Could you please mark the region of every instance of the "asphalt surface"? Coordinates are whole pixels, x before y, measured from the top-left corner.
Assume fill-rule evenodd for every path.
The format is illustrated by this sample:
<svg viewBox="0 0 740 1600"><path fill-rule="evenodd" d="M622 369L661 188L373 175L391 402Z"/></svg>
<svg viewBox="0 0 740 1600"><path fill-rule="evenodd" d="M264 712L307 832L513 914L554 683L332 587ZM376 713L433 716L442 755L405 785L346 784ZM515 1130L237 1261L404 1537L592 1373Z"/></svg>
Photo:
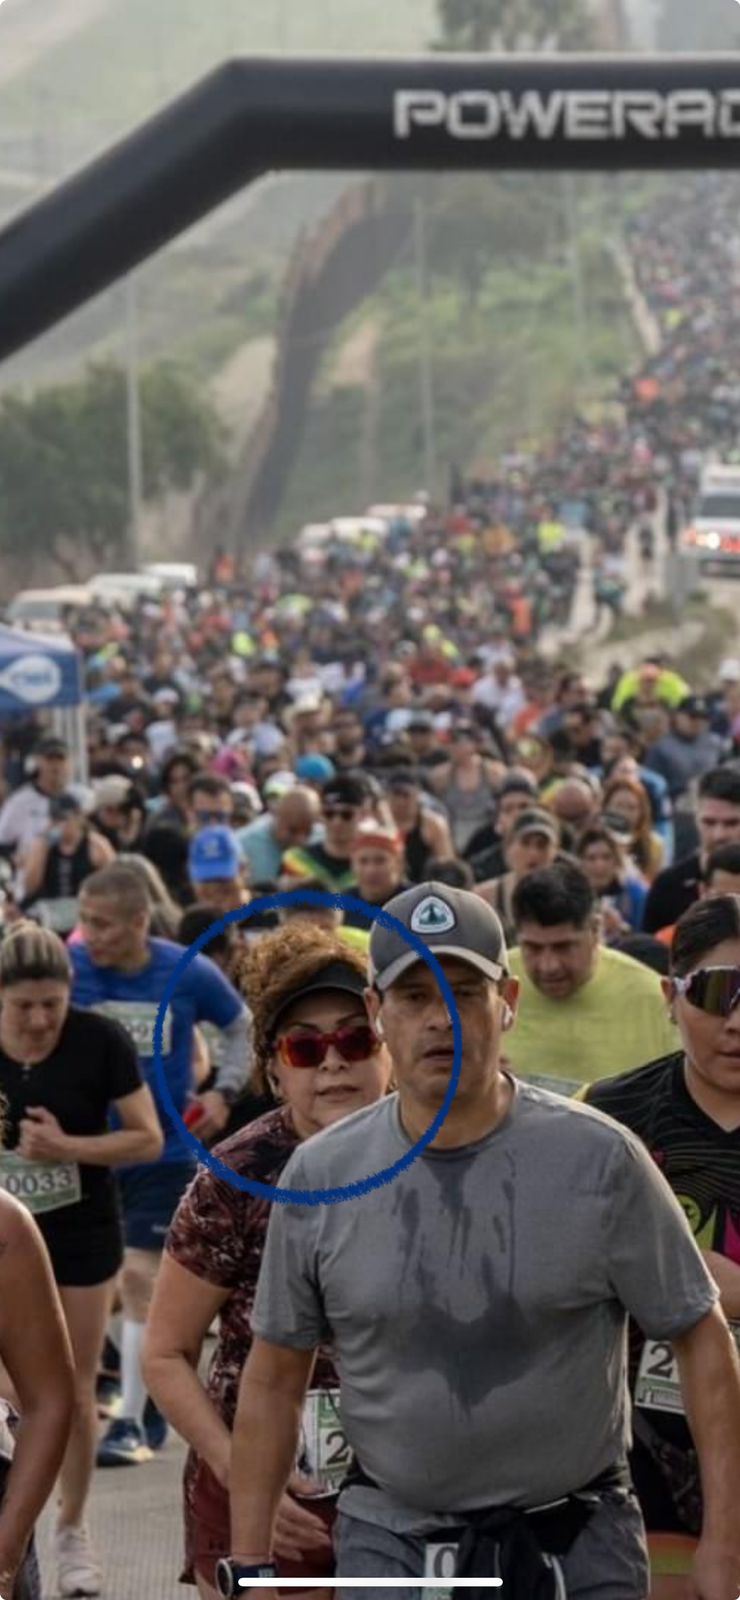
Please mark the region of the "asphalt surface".
<svg viewBox="0 0 740 1600"><path fill-rule="evenodd" d="M166 1446L152 1461L140 1466L98 1469L95 1475L88 1522L100 1563L105 1573L104 1600L198 1600L196 1588L178 1584L182 1555L181 1478L185 1452L182 1442L171 1434ZM56 1600L58 1592L53 1564L50 1559L50 1534L54 1514L47 1509L41 1525L39 1543L44 1583L44 1600Z"/></svg>

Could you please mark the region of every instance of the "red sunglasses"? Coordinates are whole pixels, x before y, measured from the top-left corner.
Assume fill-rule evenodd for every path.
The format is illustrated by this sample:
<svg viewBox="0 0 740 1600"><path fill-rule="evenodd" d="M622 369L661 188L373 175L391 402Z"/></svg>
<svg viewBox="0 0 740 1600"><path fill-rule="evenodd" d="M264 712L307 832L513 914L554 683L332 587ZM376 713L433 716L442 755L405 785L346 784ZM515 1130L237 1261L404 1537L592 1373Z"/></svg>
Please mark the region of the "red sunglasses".
<svg viewBox="0 0 740 1600"><path fill-rule="evenodd" d="M366 1059L379 1049L379 1041L369 1024L360 1022L345 1025L332 1032L306 1031L285 1034L278 1040L278 1050L282 1060L288 1066L301 1069L316 1068L323 1063L332 1044L347 1063L355 1063Z"/></svg>

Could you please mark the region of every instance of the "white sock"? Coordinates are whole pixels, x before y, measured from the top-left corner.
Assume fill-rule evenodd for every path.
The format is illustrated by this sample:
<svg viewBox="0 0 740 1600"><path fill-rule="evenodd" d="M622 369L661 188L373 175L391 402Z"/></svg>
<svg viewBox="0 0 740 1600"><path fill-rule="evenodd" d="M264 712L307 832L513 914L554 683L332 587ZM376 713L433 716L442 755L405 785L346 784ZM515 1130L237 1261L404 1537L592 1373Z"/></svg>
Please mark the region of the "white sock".
<svg viewBox="0 0 740 1600"><path fill-rule="evenodd" d="M122 1368L122 1392L121 1417L134 1420L141 1428L147 1395L141 1368L141 1354L146 1325L124 1318L122 1325L121 1356Z"/></svg>

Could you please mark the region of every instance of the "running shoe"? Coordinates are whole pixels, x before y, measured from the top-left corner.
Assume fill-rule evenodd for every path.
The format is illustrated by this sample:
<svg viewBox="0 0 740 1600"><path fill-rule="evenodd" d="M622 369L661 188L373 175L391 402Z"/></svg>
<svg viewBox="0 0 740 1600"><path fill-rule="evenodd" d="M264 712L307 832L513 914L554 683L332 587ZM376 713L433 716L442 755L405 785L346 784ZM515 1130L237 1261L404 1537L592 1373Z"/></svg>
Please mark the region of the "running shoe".
<svg viewBox="0 0 740 1600"><path fill-rule="evenodd" d="M167 1421L155 1404L150 1396L146 1403L143 1420L143 1428L146 1445L153 1452L157 1452L162 1449L167 1439L169 1431Z"/></svg>
<svg viewBox="0 0 740 1600"><path fill-rule="evenodd" d="M69 1526L57 1528L54 1537L54 1553L57 1567L58 1595L66 1597L93 1597L102 1594L103 1576L94 1556L87 1527L82 1525L78 1527Z"/></svg>
<svg viewBox="0 0 740 1600"><path fill-rule="evenodd" d="M141 1464L152 1459L152 1453L145 1441L143 1431L133 1419L119 1418L112 1421L98 1446L97 1455L97 1465L103 1467Z"/></svg>

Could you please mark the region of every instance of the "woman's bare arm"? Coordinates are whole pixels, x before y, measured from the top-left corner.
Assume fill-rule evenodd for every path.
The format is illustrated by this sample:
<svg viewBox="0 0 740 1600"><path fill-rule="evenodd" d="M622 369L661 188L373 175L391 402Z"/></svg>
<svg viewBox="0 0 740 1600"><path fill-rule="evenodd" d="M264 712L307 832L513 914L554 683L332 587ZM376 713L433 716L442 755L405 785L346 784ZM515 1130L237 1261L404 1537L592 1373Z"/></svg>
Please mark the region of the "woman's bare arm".
<svg viewBox="0 0 740 1600"><path fill-rule="evenodd" d="M231 1441L228 1429L213 1405L198 1376L198 1361L207 1330L232 1291L193 1275L165 1251L161 1261L149 1314L143 1356L143 1371L149 1392L170 1422L204 1460L223 1484L227 1484Z"/></svg>
<svg viewBox="0 0 740 1600"><path fill-rule="evenodd" d="M0 1514L0 1594L11 1594L13 1577L24 1555L35 1521L51 1493L65 1451L74 1405L74 1368L64 1317L44 1242L28 1213L8 1196L0 1192L0 1356L14 1384L21 1414L15 1451Z"/></svg>

